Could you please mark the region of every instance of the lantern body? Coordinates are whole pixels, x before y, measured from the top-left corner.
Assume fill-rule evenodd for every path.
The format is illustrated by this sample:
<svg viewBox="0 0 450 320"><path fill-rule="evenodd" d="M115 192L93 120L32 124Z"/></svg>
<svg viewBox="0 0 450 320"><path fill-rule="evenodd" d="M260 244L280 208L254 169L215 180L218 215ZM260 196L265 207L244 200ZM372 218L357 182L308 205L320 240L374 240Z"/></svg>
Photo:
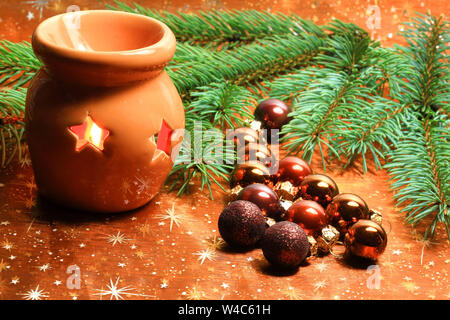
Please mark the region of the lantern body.
<svg viewBox="0 0 450 320"><path fill-rule="evenodd" d="M175 37L168 27L156 20L127 13L100 10L78 12L79 27L75 37L67 26L67 14L56 16L44 21L33 34L33 49L44 66L32 80L27 94L25 121L27 139L37 186L40 194L62 205L84 210L100 212L115 212L135 209L149 202L159 190L173 166L174 152L181 139L184 126L184 109L176 88L163 68L171 59L175 50ZM100 31L108 26L108 31Z"/></svg>

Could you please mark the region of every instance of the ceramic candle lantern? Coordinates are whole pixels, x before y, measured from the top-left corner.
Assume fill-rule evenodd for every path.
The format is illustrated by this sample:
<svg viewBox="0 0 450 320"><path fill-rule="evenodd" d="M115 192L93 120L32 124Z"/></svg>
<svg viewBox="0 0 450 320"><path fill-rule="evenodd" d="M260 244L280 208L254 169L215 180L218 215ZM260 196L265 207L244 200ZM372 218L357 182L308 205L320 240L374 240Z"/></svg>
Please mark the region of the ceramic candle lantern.
<svg viewBox="0 0 450 320"><path fill-rule="evenodd" d="M174 35L166 25L154 19L139 15L105 10L67 13L49 18L37 27L32 40L34 52L44 65L34 78L29 88L26 105L26 134L36 181L40 194L58 203L78 209L101 212L113 212L131 210L149 202L162 185L173 165L171 152L181 137L179 133L184 127L184 111L181 100L175 87L163 68L174 55L176 43Z"/></svg>

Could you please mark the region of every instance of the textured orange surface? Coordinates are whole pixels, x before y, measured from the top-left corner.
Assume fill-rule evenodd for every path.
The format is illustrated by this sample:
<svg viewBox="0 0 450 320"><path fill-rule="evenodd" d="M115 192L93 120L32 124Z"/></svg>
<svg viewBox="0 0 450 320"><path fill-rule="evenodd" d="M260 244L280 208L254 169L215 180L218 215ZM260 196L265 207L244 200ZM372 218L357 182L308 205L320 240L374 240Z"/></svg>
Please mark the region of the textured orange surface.
<svg viewBox="0 0 450 320"><path fill-rule="evenodd" d="M391 45L402 41L401 37L396 34L403 29L401 22L407 22L415 12L425 13L429 12L434 15L449 15L450 7L448 0L409 0L405 1L397 0L390 1L364 0L272 0L255 1L223 0L138 0L136 1L121 1L128 4L137 3L146 7L174 12L178 11L187 12L205 11L213 9L247 9L266 10L272 12L281 12L286 14L295 13L318 24L325 24L335 18L347 22L352 22L370 31L373 38L381 41L383 45ZM65 12L70 5L77 5L81 10L94 9L104 9L106 4L112 4L114 1L86 0L0 0L0 39L6 38L12 41L29 40L34 29L42 19Z"/></svg>
<svg viewBox="0 0 450 320"><path fill-rule="evenodd" d="M326 173L335 179L341 192L354 192L364 198L370 207L383 213L388 234L388 248L373 267L347 263L331 255L320 258L311 258L296 273L281 274L270 267L258 249L247 252L234 252L220 241L217 226L217 218L226 203L226 196L217 188L213 190L214 200L208 199L207 192L199 190L199 183L191 185L190 193L179 198L165 189L146 207L129 213L111 216L71 212L38 200L28 157L20 163L16 163L0 172L0 299L108 299L112 298L137 299L450 299L450 246L443 228L439 228L436 238L430 242L422 242L423 225L415 229L403 223L403 215L395 208L385 172L371 170L363 176L360 162L344 171L342 163L329 165ZM193 1L188 5L178 1L151 2L155 8L190 11L218 8L249 8L296 13L322 24L334 17L366 27L368 5L373 2L340 0L335 2L317 1L240 2L236 1ZM377 32L384 44L389 45L398 40L395 35L399 28L399 22L407 20L413 10L425 12L433 2L431 13L438 14L449 10L444 1L377 1L382 13L381 28ZM14 41L28 39L40 19L38 10L25 1L1 1L0 6L1 29L0 37ZM71 1L49 1L42 11L43 18L62 12ZM76 2L82 9L103 8L103 2L85 0ZM81 280L79 289L71 286L70 274L79 269ZM313 157L312 167L315 172L322 172L320 158ZM378 272L380 288L374 287L373 277Z"/></svg>

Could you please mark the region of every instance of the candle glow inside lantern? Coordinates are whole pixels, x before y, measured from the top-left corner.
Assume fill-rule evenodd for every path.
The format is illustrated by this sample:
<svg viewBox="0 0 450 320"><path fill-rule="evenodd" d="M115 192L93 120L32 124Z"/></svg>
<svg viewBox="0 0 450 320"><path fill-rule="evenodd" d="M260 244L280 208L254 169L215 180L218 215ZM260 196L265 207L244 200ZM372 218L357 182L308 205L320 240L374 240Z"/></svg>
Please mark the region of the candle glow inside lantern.
<svg viewBox="0 0 450 320"><path fill-rule="evenodd" d="M104 10L67 13L50 18L41 23L34 33L32 42L34 51L43 64L43 68L33 78L28 91L25 117L26 135L38 190L44 197L66 206L84 210L102 212L115 212L135 209L149 202L159 190L173 166L175 148L183 136L173 132L184 128L184 109L177 91L164 69L175 53L175 38L169 27L154 19L140 15ZM68 20L74 22L74 13L76 24L68 24Z"/></svg>

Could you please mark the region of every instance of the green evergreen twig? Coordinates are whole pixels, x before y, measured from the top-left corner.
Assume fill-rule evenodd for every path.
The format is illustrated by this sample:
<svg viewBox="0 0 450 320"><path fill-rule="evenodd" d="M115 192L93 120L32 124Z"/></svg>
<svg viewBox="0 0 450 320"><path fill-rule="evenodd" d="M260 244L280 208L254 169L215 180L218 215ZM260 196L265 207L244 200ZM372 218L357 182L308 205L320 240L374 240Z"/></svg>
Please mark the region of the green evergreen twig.
<svg viewBox="0 0 450 320"><path fill-rule="evenodd" d="M23 124L24 105L25 105L26 90L22 88L16 89L5 88L0 91L0 168L6 167L12 160L17 153L19 159L22 159L22 145L21 143L24 131Z"/></svg>
<svg viewBox="0 0 450 320"><path fill-rule="evenodd" d="M191 95L194 99L188 107L186 117L190 117L192 113L199 115L203 120L211 123L214 127L218 127L222 129L229 128L233 129L244 126L245 120L253 118L249 105L255 104L255 99L249 90L243 87L237 86L227 82L220 83L212 83L211 85L197 88L198 91L193 92Z"/></svg>
<svg viewBox="0 0 450 320"><path fill-rule="evenodd" d="M26 42L14 43L3 39L0 43L0 87L5 86L10 86L16 88L24 85L28 83L34 75L37 70L41 67L41 64L32 51L30 43Z"/></svg>
<svg viewBox="0 0 450 320"><path fill-rule="evenodd" d="M180 12L176 14L165 11L162 12L155 10L143 7L136 3L131 6L125 4L119 1L115 1L115 6L107 5L108 8L133 13L139 13L160 20L169 26L176 36L178 41L211 46L216 46L220 44L244 44L270 36L297 35L305 33L323 37L326 36L322 29L313 23L302 19L295 15L291 15L287 16L280 13L271 13L253 10L237 11L221 11L213 10L206 12L200 12L196 14L191 14Z"/></svg>
<svg viewBox="0 0 450 320"><path fill-rule="evenodd" d="M391 187L395 192L394 198L398 201L396 206L402 206L401 211L406 213L406 221L411 224L416 225L426 217L431 216L431 222L425 233L424 238L433 237L438 223L443 223L450 240L450 217L448 211L450 195L450 158L449 129L450 123L447 117L443 115L439 115L430 120L420 120L416 118L408 123L408 134L400 144L390 153L389 163L385 166L392 177L391 182Z"/></svg>
<svg viewBox="0 0 450 320"><path fill-rule="evenodd" d="M312 58L316 56L325 44L323 39L313 36L292 36L276 37L262 40L260 43L255 43L237 48L236 50L224 52L203 52L204 56L202 61L188 61L182 62L168 69L169 74L173 80L179 92L183 95L198 87L222 80L228 80L233 83L239 85L247 85L256 83L267 79L271 76L278 75L293 70L297 67L308 64Z"/></svg>
<svg viewBox="0 0 450 320"><path fill-rule="evenodd" d="M428 116L433 117L436 111L441 110L446 112L450 112L449 104L450 98L449 81L450 83L450 72L447 54L450 48L450 27L449 22L444 20L443 16L437 17L419 14L411 23L405 23L407 26L406 30L402 33L409 45L406 47L397 47L404 55L410 59L410 65L413 71L409 80L410 84L409 96L405 97L411 99L418 110L422 113L424 117Z"/></svg>

